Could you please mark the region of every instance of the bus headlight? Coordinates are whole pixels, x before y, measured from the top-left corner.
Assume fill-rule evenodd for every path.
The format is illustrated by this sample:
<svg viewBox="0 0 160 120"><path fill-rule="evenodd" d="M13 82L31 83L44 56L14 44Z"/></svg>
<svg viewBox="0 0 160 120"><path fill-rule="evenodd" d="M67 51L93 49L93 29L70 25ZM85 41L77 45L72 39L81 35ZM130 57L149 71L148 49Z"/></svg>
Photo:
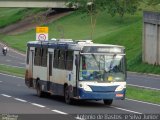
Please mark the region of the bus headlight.
<svg viewBox="0 0 160 120"><path fill-rule="evenodd" d="M88 85L84 85L83 88L85 91L92 91L92 90Z"/></svg>
<svg viewBox="0 0 160 120"><path fill-rule="evenodd" d="M118 86L115 91L122 91L124 88L124 86Z"/></svg>
<svg viewBox="0 0 160 120"><path fill-rule="evenodd" d="M86 91L92 91L92 89L87 85L83 84L79 84L79 87L84 89Z"/></svg>

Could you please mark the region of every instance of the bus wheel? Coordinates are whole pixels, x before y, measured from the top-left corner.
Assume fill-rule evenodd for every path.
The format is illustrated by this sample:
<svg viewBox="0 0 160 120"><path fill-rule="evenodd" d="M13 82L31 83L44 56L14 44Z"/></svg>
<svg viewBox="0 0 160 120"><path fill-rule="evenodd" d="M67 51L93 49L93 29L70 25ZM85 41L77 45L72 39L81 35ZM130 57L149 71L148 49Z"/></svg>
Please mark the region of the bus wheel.
<svg viewBox="0 0 160 120"><path fill-rule="evenodd" d="M67 104L71 104L72 102L71 98L70 98L68 86L65 87L64 95L65 101Z"/></svg>
<svg viewBox="0 0 160 120"><path fill-rule="evenodd" d="M43 92L42 91L39 83L38 83L36 88L37 94L37 96L42 97L43 96Z"/></svg>
<svg viewBox="0 0 160 120"><path fill-rule="evenodd" d="M111 105L113 101L114 100L103 100L104 104L107 105Z"/></svg>

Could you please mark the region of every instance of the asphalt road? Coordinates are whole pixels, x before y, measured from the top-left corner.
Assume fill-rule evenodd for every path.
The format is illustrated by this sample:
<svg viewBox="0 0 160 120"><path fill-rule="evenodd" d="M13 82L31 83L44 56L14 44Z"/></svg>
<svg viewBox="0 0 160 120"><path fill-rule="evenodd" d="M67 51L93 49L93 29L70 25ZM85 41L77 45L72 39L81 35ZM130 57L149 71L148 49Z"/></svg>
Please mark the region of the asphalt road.
<svg viewBox="0 0 160 120"><path fill-rule="evenodd" d="M144 88L156 90L160 90L160 76L158 75L146 75L148 74L144 75L146 74L131 73L128 72L127 83L129 85L140 87L144 87Z"/></svg>
<svg viewBox="0 0 160 120"><path fill-rule="evenodd" d="M2 47L0 44L0 64L8 65L18 67L25 67L25 56L21 54L19 54L16 52L11 50L10 49L5 57L2 52Z"/></svg>
<svg viewBox="0 0 160 120"><path fill-rule="evenodd" d="M64 103L63 97L55 96L47 97L43 98L39 98L36 94L35 90L30 89L25 86L23 78L19 78L2 74L0 74L0 113L17 114L56 114L69 115L88 114L125 114L123 113L129 114L134 113L138 114L147 113L156 113L160 114L160 105L152 104L139 101L135 101L133 100L127 99L123 101L114 101L112 106L108 106L104 105L102 101L78 101L73 105L68 105Z"/></svg>

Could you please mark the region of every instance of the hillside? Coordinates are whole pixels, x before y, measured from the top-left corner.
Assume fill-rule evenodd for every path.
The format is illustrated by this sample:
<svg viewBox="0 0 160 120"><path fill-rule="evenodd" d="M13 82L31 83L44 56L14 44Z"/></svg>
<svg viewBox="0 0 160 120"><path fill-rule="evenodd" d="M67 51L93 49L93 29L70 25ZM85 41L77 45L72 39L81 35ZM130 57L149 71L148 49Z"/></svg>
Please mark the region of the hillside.
<svg viewBox="0 0 160 120"><path fill-rule="evenodd" d="M142 63L141 59L142 49L141 51L142 41L142 12L137 12L134 16L130 15L126 15L123 19L123 20L118 16L112 17L105 12L103 12L98 16L96 28L95 33L94 31L93 41L98 43L109 44L115 44L122 45L126 47L127 60L127 64L128 70L133 71L143 72L147 72L159 74L160 69L158 65L157 67L154 66ZM49 27L49 38L60 38L65 37L63 38L82 39L90 39L90 25L89 21L90 18L79 13L74 12L74 13L55 21L51 23L46 25L47 26ZM1 35L2 40L14 48L15 48L24 52L25 52L26 48L26 45L27 41L35 40L35 29L16 35Z"/></svg>

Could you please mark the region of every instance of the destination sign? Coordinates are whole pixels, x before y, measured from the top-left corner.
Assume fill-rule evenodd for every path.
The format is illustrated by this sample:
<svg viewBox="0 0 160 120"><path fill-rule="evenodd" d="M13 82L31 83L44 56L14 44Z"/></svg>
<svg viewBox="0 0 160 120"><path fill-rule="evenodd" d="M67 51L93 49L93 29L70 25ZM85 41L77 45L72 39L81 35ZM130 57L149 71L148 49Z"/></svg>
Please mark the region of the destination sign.
<svg viewBox="0 0 160 120"><path fill-rule="evenodd" d="M100 46L84 46L83 51L81 52L86 53L123 53L123 48L118 47L114 47Z"/></svg>

